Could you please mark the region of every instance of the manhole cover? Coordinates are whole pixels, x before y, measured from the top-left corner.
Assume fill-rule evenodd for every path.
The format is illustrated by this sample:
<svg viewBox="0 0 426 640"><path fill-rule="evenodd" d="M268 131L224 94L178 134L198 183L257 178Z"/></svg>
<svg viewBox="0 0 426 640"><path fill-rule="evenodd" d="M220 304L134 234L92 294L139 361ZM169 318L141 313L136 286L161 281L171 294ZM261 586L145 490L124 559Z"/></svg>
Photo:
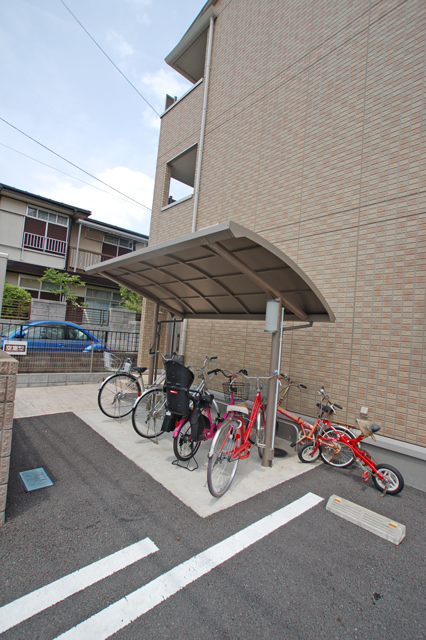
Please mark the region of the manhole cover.
<svg viewBox="0 0 426 640"><path fill-rule="evenodd" d="M26 491L29 492L38 489L44 488L53 485L53 483L43 468L39 468L25 471L19 473L19 475Z"/></svg>

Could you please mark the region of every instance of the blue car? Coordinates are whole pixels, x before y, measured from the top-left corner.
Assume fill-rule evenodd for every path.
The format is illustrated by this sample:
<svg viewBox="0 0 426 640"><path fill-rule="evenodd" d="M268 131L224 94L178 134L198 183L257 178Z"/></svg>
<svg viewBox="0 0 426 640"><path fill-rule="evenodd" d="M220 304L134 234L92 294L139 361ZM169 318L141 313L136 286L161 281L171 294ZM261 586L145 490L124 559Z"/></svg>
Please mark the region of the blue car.
<svg viewBox="0 0 426 640"><path fill-rule="evenodd" d="M2 349L4 340L22 340L27 341L27 351L50 351L73 352L110 351L110 349L95 335L85 328L71 322L52 320L38 320L34 321L30 321L26 324L19 327L15 327L13 331L6 329L2 332L1 345Z"/></svg>

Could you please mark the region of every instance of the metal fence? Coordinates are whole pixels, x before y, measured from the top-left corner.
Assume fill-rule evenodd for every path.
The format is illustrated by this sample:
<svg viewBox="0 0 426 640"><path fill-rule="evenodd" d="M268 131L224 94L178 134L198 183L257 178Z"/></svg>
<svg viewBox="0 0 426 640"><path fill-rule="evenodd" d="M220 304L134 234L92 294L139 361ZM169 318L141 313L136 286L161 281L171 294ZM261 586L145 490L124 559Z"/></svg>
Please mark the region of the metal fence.
<svg viewBox="0 0 426 640"><path fill-rule="evenodd" d="M113 352L120 359L130 358L136 366L139 341L139 334L135 333L99 330L89 332L96 338L94 340L86 339L84 341L76 339L55 339L54 333L51 338L25 336L21 339L18 335L12 340L27 341L27 355L15 355L18 362L18 373L87 373L105 371L103 354L105 350ZM14 331L19 330L21 324L11 324L1 323L0 328L2 339L2 349L4 338L8 338Z"/></svg>

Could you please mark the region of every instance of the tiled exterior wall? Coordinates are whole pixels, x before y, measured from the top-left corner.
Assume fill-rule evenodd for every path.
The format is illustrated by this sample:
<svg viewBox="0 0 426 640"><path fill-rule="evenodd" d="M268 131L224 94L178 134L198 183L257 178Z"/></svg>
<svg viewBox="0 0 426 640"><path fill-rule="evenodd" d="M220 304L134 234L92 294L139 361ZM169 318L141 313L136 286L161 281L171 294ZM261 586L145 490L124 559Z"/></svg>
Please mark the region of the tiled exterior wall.
<svg viewBox="0 0 426 640"><path fill-rule="evenodd" d="M370 416L384 424L383 435L426 447L426 395L424 349L426 258L426 182L425 135L421 117L425 98L426 4L423 0L386 0L376 1L324 0L251 2L220 0L215 5L219 15L215 23L210 87L197 228L229 220L239 222L274 243L308 274L336 314L336 323L285 334L282 370L309 385L309 394L291 393L288 405L313 416L316 391L322 384L345 409L338 417L352 423L362 405L370 407ZM222 364L232 369L245 365L251 373L268 370L270 338L264 335L262 323L208 322L189 322L186 362L198 362L206 353L219 356ZM191 217L181 204L160 214L159 199L166 159L196 141L200 126L203 84L163 117L150 243L191 232Z"/></svg>
<svg viewBox="0 0 426 640"><path fill-rule="evenodd" d="M4 523L9 472L9 466L12 438L12 427L14 411L14 405L16 382L16 378L18 367L17 361L0 349L0 529Z"/></svg>

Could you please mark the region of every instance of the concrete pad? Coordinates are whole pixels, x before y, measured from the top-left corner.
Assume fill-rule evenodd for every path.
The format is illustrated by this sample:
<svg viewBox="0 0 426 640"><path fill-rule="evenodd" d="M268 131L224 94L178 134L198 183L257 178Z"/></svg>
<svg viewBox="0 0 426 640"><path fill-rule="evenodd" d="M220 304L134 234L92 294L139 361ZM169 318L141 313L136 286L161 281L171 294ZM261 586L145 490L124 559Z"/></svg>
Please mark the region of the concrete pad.
<svg viewBox="0 0 426 640"><path fill-rule="evenodd" d="M361 506L333 494L329 499L326 506L327 510L359 526L368 531L393 543L398 545L404 538L406 534L406 529L405 525L399 523L394 520L376 513Z"/></svg>
<svg viewBox="0 0 426 640"><path fill-rule="evenodd" d="M207 485L207 457L210 441L203 442L195 457L199 467L194 472L173 464L175 460L171 433L162 434L157 441L141 438L133 429L130 415L118 422L103 415L98 409L90 410L74 411L75 415L91 426L94 430L171 492L187 506L193 510L201 517L205 517L234 505L303 473L310 471L315 466L301 463L286 441L277 440L276 445L291 453L284 458L275 458L273 468L263 468L255 447L248 459L240 461L233 483L227 493L219 500L210 495ZM191 460L190 469L194 466Z"/></svg>
<svg viewBox="0 0 426 640"><path fill-rule="evenodd" d="M196 457L199 468L192 472L174 464L175 459L171 434L162 434L156 442L142 438L133 429L130 414L119 422L107 417L98 409L97 398L99 384L75 385L61 387L19 388L16 391L14 418L18 418L66 412L72 412L87 424L125 456L145 471L201 517L205 517L241 502L301 474L308 472L318 464L302 464L288 441L276 438L276 446L287 451L288 455L283 458L275 457L273 468L264 468L255 448L248 459L240 461L233 483L227 493L219 500L210 495L207 485L207 457L210 441L202 442ZM189 469L196 466L190 460Z"/></svg>

